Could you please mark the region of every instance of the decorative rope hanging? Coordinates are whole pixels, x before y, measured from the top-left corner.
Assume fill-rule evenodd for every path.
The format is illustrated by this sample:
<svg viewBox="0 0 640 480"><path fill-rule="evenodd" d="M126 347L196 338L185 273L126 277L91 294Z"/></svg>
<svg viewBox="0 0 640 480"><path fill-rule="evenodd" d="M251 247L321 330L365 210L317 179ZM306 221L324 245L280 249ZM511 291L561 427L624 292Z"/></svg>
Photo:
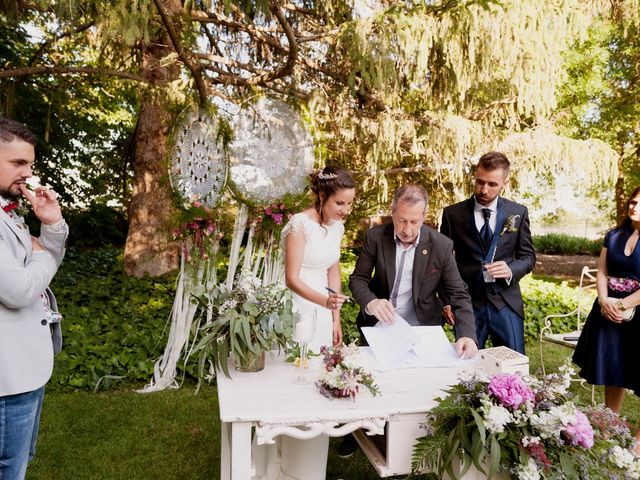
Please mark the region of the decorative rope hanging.
<svg viewBox="0 0 640 480"><path fill-rule="evenodd" d="M227 178L228 164L223 143L220 137L218 120L207 111L188 108L178 119L171 138L172 142L169 152L169 171L172 188L184 199L184 209L203 206L213 208L221 197ZM176 379L178 361L182 358L188 359L191 350L189 340L198 306L195 296L196 292L211 290L217 283L215 255L218 249L219 236L214 232L199 228L195 237L184 241L181 250L181 265L176 284L176 294L171 313L169 337L162 357L155 362L154 375L149 384L138 392L145 393L178 387L179 383ZM197 332L199 323L192 329Z"/></svg>
<svg viewBox="0 0 640 480"><path fill-rule="evenodd" d="M255 103L241 109L234 126L235 138L230 147L231 153L230 181L232 189L237 196L248 204L261 205L280 200L287 195L299 195L303 193L315 161L313 140L297 111L289 105L277 99L263 97Z"/></svg>
<svg viewBox="0 0 640 480"><path fill-rule="evenodd" d="M170 165L169 171L172 188L187 201L197 196L204 206L213 207L221 197L226 182L228 167L228 163L223 143L220 138L218 120L205 110L198 110L191 108L182 113L176 124L172 138L171 152L169 157Z"/></svg>

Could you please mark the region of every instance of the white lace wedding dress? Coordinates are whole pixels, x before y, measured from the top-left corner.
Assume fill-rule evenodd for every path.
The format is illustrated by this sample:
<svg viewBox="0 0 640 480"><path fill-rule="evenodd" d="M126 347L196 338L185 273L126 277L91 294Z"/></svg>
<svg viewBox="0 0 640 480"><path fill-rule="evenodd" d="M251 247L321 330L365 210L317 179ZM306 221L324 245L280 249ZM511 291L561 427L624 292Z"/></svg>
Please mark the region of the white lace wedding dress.
<svg viewBox="0 0 640 480"><path fill-rule="evenodd" d="M325 480L329 438L323 435L308 440L301 440L286 436L279 436L275 445L253 446L253 457L256 473L254 480ZM325 288L328 284L328 269L340 259L340 245L344 232L344 225L339 221L327 226L321 226L304 213L298 213L292 217L282 232L283 243L289 233L302 230L305 237L305 249L299 277L308 285L320 293L327 294ZM310 349L317 353L322 345L331 345L333 337L333 325L332 312L293 293L294 301L294 309L304 314L311 314L315 310L317 317L315 334L309 345Z"/></svg>
<svg viewBox="0 0 640 480"><path fill-rule="evenodd" d="M341 241L344 233L344 225L340 222L335 222L327 226L322 226L303 213L298 213L292 217L283 230L282 235L283 241L290 232L303 231L305 239L305 249L299 275L301 280L315 290L325 295L329 294L325 288L328 284L328 269L339 261ZM317 324L315 334L309 345L310 349L318 353L322 345L332 345L333 325L332 312L293 293L294 309L304 314L311 314L315 311L317 315Z"/></svg>

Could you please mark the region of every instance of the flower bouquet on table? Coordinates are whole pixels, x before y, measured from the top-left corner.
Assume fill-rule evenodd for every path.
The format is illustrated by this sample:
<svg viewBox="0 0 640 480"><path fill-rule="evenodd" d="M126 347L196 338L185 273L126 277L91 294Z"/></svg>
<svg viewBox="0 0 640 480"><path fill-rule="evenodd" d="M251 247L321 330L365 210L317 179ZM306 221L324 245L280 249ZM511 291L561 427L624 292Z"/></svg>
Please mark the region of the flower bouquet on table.
<svg viewBox="0 0 640 480"><path fill-rule="evenodd" d="M195 348L199 355L199 376L203 379L206 362L210 360L215 368L223 371L229 377L227 358L231 352L236 368L242 371L251 371L250 363L260 357L264 358L264 353L274 348L283 349L291 338L293 319L291 294L289 290L278 284L262 285L261 279L251 276L243 276L231 290L224 284L218 285L209 293L199 298L200 304L208 319L199 330L200 339Z"/></svg>
<svg viewBox="0 0 640 480"><path fill-rule="evenodd" d="M419 438L414 448L413 471L431 469L441 478L460 479L471 469L475 468L488 478L516 478L522 480L551 479L600 479L605 478L640 479L640 462L629 450L634 444L635 439L625 421L604 406L582 409L570 400L568 388L574 370L566 364L558 373L539 378L517 374L500 374L487 378L474 377L460 380L428 415L425 427L427 435Z"/></svg>
<svg viewBox="0 0 640 480"><path fill-rule="evenodd" d="M380 391L372 375L357 363L358 347L353 343L347 346L343 344L333 347L321 346L320 353L322 360L322 370L319 379L316 384L321 394L329 398L352 398L355 402L355 397L362 387L368 389L373 396L379 395Z"/></svg>

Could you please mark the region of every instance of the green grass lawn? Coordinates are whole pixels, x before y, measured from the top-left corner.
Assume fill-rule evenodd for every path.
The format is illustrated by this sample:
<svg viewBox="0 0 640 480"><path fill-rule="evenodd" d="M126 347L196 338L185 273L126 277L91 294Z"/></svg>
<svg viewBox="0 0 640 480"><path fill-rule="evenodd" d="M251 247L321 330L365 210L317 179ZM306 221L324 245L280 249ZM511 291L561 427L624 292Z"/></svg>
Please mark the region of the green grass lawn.
<svg viewBox="0 0 640 480"><path fill-rule="evenodd" d="M30 466L27 478L47 480L56 479L128 479L219 479L220 428L215 387L203 387L198 395L194 395L194 385L188 384L177 390L142 395L127 389L95 394L85 391L69 393L50 392L46 397L36 458ZM339 458L335 451L337 441L332 439L326 479L378 479L374 470L360 451L348 459ZM554 371L569 354L569 350L557 345L543 345L546 371ZM640 416L640 399L628 394L623 412L635 423ZM532 373L540 367L538 345L528 345ZM585 403L589 402L591 392L577 384L571 388ZM602 401L602 389L596 389L596 401Z"/></svg>

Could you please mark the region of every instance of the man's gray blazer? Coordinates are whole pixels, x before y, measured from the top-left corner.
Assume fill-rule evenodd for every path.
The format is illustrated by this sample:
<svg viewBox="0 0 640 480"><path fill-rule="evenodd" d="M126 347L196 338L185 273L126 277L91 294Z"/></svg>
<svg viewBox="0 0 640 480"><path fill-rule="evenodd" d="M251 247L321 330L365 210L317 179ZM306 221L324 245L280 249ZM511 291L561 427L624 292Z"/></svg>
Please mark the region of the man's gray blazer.
<svg viewBox="0 0 640 480"><path fill-rule="evenodd" d="M63 232L50 232L43 228L38 242L47 252L33 252L31 236L25 224L19 225L2 210L0 210L0 397L32 391L44 385L52 374L54 349L59 352L61 345L60 323L50 325L41 296L42 292L49 295L52 309L58 310L55 299L48 287L58 268L64 255L67 229Z"/></svg>

